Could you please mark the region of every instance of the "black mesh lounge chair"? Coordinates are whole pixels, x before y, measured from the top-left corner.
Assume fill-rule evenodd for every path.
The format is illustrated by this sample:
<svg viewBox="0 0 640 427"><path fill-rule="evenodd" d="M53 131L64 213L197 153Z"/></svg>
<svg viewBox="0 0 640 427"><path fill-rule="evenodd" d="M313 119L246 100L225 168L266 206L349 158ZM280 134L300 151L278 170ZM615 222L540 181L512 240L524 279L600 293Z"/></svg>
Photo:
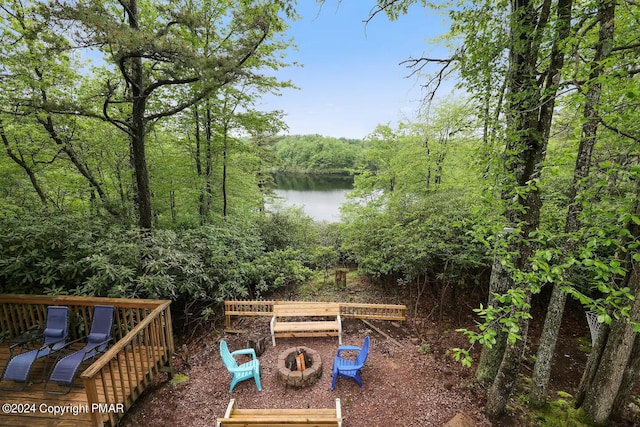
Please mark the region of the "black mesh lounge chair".
<svg viewBox="0 0 640 427"><path fill-rule="evenodd" d="M37 359L51 355L64 348L68 332L68 307L64 306L49 306L47 309L47 316L46 327L42 334L44 339L41 347L13 355L14 351L26 348L26 341L13 344L10 348L10 357L3 371L0 383L11 380L18 383L22 383L20 387L0 387L3 390L22 390L27 386L30 373L34 363Z"/></svg>
<svg viewBox="0 0 640 427"><path fill-rule="evenodd" d="M106 350L111 340L111 331L113 323L113 317L115 309L113 306L101 306L99 305L94 307L94 313L90 332L87 336L71 342L67 343L66 348L57 358L51 373L45 384L44 389L47 393L58 394L67 394L72 388L74 380L82 363L87 360L94 359ZM80 349L70 353L72 344L86 340L86 345ZM57 389L51 389L51 382L57 383Z"/></svg>

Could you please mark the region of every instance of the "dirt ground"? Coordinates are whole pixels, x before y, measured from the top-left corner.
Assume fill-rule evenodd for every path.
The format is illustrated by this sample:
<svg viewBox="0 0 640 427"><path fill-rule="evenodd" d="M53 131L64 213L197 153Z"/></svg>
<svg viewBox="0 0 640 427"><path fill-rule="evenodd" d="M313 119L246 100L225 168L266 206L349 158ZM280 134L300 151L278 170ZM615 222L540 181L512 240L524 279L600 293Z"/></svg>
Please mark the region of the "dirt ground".
<svg viewBox="0 0 640 427"><path fill-rule="evenodd" d="M458 413L463 412L473 419L477 426L521 426L517 413L508 415L493 425L483 413L485 401L484 392L473 383L473 369L464 368L450 357L452 347L469 347L466 338L454 330L460 327L472 327L474 320L473 310L481 300L476 301L472 298L438 309L438 300L425 297L416 317L403 322L370 322L384 334L356 319L343 319L343 344L361 346L366 334L371 337L371 350L361 376L364 385L361 389L353 380L340 378L334 391L330 390L332 361L338 345L338 338L312 338L278 339L275 348L267 338L265 353L260 357L262 390L258 393L254 380L241 381L229 394L230 375L222 363L219 353L219 340L226 340L231 351L247 347L248 338L269 337L268 318L244 318L233 326L245 332L238 334L209 331L182 344L178 338L174 368L189 379L178 384L163 378L147 390L129 411L120 424L126 427L155 425L164 426L214 426L217 417L222 417L231 398L235 398L239 408L329 408L335 406L335 398L340 398L345 427L428 426L441 426ZM563 390L572 394L579 381L588 356L579 346L589 334L586 322L579 311L570 306L564 322L551 377L550 394ZM280 352L294 346L307 346L319 352L323 363L323 373L319 381L307 388L293 389L280 383L276 374L276 361ZM360 282L353 284L337 298L342 301L401 303L402 296L392 296L369 284ZM529 337L538 337L542 322L533 322ZM530 375L531 366L524 364L522 374ZM472 349L472 355L477 358L479 349ZM317 300L328 300L316 294Z"/></svg>

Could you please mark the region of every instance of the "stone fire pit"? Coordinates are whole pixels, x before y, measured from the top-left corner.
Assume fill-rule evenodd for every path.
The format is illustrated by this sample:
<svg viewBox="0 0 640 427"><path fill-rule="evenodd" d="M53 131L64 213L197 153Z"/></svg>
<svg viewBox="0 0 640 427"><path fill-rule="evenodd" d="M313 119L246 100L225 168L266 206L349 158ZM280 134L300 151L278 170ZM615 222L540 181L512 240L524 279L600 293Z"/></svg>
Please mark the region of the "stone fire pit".
<svg viewBox="0 0 640 427"><path fill-rule="evenodd" d="M279 354L277 365L277 373L279 380L288 386L296 388L306 387L315 383L322 376L322 362L318 352L305 346L299 346L286 349ZM303 372L298 370L294 359L302 352L304 356L306 368Z"/></svg>

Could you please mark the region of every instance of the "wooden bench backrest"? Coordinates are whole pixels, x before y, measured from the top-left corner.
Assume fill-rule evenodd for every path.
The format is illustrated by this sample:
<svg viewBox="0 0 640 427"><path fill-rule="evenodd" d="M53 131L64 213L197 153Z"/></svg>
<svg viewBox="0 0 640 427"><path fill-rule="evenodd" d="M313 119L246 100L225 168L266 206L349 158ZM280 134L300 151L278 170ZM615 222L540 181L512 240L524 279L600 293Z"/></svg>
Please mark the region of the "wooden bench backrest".
<svg viewBox="0 0 640 427"><path fill-rule="evenodd" d="M340 305L337 303L324 303L310 302L308 303L296 303L274 304L273 309L274 316L279 317L311 316L330 316L335 317L340 314Z"/></svg>

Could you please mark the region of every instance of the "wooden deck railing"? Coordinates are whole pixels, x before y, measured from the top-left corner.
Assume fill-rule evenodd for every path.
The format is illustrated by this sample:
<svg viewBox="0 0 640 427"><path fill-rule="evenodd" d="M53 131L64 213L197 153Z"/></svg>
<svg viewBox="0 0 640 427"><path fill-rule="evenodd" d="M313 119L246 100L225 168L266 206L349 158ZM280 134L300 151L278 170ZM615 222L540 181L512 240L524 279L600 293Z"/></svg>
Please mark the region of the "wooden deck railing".
<svg viewBox="0 0 640 427"><path fill-rule="evenodd" d="M348 317L364 319L391 320L402 321L406 319L406 305L382 304L339 303L340 309L340 315L343 317ZM225 324L228 329L231 323L231 316L273 316L273 305L277 303L280 304L295 303L299 301L257 301L231 300L225 302Z"/></svg>
<svg viewBox="0 0 640 427"><path fill-rule="evenodd" d="M86 390L89 407L99 404L107 404L109 408L116 404L123 404L124 412L114 411L107 411L110 419L110 425L115 425L118 419L127 411L164 365L169 363L173 350L173 339L171 335L171 329L165 326L171 324L169 301L161 304L131 330L124 338L120 340L101 357L81 374ZM100 425L100 412L92 412L92 416L94 425Z"/></svg>
<svg viewBox="0 0 640 427"><path fill-rule="evenodd" d="M0 299L0 332L14 337L33 327L43 328L46 322L47 305L63 305L69 307L70 325L70 338L82 337L89 332L94 305L111 305L115 307L114 330L114 345L80 375L84 384L89 408L97 408L100 404L102 409L90 412L93 426L115 425L164 365L169 365L174 349L169 300L143 300L63 296L51 297L45 296L1 294Z"/></svg>

